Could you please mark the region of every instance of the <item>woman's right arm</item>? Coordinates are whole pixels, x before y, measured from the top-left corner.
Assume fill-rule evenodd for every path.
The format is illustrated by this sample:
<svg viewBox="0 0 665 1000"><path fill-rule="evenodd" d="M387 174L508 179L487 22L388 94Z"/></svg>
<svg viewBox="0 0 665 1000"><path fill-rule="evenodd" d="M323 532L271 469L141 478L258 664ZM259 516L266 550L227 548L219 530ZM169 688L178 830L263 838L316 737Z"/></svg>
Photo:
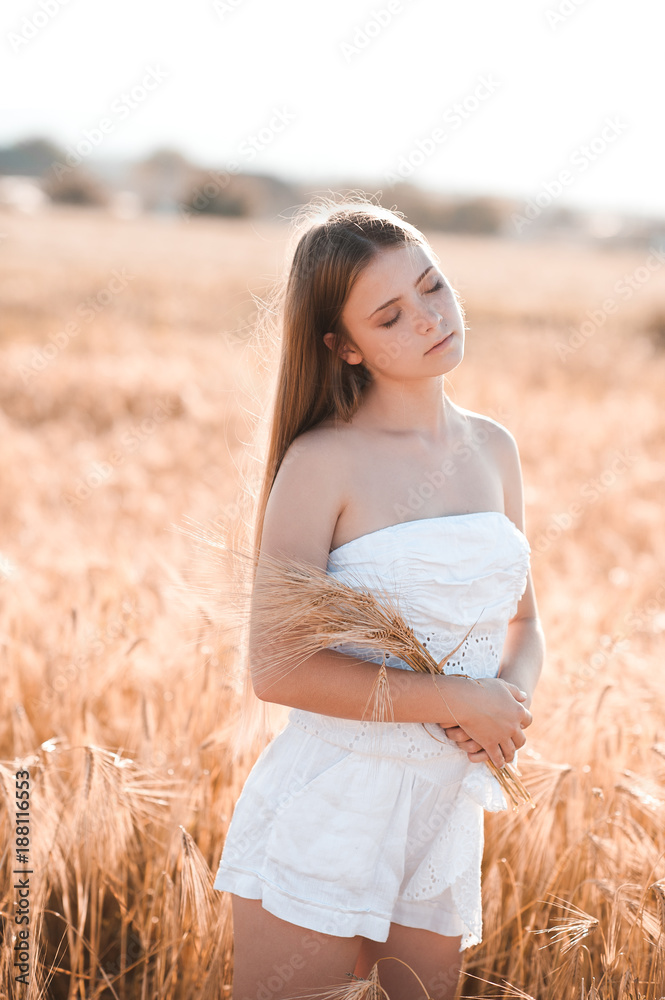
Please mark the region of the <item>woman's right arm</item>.
<svg viewBox="0 0 665 1000"><path fill-rule="evenodd" d="M336 521L347 500L343 455L334 429L314 429L295 439L278 471L266 508L260 555L298 559L325 570ZM443 727L461 725L479 741L498 765L504 763L497 746L512 737L519 747L525 742L520 725L528 725L529 714L519 703L518 688L498 679L484 680L482 688L465 678L438 676L386 667L393 712L392 721L438 723ZM249 641L250 664L255 693L260 699L335 717L358 720L370 718L366 710L380 667L375 663L329 649L319 650L275 679L271 666L271 651L262 644L260 621L252 614ZM261 560L259 556L255 586L261 585Z"/></svg>

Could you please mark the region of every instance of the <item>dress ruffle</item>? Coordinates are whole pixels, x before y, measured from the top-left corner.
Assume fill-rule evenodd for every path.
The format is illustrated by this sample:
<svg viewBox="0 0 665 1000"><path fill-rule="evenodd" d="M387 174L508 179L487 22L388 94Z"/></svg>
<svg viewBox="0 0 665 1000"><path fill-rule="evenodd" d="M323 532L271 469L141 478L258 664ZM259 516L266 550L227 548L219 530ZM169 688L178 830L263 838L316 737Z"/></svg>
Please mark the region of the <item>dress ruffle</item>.
<svg viewBox="0 0 665 1000"><path fill-rule="evenodd" d="M464 949L480 942L482 938L481 871L484 842L483 810L498 811L506 809L507 805L501 786L485 765L471 764L461 783L452 812L445 827L431 845L430 851L407 884L401 889L401 895L405 900L418 901L436 899L448 888L464 927L460 948Z"/></svg>

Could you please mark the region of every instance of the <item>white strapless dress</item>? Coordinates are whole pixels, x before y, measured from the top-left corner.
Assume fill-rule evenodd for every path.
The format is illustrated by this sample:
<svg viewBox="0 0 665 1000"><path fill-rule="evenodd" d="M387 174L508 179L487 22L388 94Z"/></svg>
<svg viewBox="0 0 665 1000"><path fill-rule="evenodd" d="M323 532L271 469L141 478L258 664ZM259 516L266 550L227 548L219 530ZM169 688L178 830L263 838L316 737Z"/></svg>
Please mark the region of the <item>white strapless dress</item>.
<svg viewBox="0 0 665 1000"><path fill-rule="evenodd" d="M483 810L496 811L507 808L503 792L485 763L472 763L437 724L377 722L342 719L292 708L286 725L264 749L249 774L233 813L213 887L260 900L264 908L282 919L319 932L386 941L391 922L461 937L461 950L482 940L481 867L483 848ZM487 511L406 521L358 537L330 552L327 572L353 585L396 593L403 616L438 662L450 652L474 623L475 627L444 668L447 673L464 673L476 678L497 676L508 624L525 589L531 548L524 534L501 512ZM333 648L381 664L383 653L339 644ZM410 670L405 662L389 654L385 665Z"/></svg>

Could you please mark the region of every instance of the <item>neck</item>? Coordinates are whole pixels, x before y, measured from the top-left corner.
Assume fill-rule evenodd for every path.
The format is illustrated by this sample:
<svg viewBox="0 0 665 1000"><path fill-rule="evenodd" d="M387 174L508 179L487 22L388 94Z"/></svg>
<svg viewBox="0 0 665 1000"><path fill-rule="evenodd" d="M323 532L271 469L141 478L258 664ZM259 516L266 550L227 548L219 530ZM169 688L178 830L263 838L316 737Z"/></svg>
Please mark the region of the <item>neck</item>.
<svg viewBox="0 0 665 1000"><path fill-rule="evenodd" d="M433 378L394 382L381 379L373 381L364 390L363 401L355 419L356 425L398 436L416 435L434 442L446 436L451 420L450 403L444 391L442 375Z"/></svg>

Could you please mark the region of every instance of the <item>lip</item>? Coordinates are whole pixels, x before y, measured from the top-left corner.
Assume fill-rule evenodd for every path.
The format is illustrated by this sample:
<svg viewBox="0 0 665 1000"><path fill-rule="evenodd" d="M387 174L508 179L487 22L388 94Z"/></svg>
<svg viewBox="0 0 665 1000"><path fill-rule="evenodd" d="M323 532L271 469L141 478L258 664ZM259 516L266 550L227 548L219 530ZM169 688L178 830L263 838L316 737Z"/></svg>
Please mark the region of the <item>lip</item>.
<svg viewBox="0 0 665 1000"><path fill-rule="evenodd" d="M437 352L444 347L454 334L456 332L452 330L449 334L430 348L425 354L429 354Z"/></svg>

